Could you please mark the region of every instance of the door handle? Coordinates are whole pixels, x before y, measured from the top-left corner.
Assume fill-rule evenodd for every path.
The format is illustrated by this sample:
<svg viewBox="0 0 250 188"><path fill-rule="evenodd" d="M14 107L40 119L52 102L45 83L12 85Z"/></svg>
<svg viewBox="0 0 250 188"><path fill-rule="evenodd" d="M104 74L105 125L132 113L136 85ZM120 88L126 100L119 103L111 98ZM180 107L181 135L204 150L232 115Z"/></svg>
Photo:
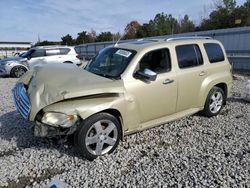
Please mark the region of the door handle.
<svg viewBox="0 0 250 188"><path fill-rule="evenodd" d="M207 74L206 73L205 71L201 71L199 75L199 76L203 76Z"/></svg>
<svg viewBox="0 0 250 188"><path fill-rule="evenodd" d="M167 79L163 81L164 86L165 85L170 84L174 82L174 80L168 79Z"/></svg>

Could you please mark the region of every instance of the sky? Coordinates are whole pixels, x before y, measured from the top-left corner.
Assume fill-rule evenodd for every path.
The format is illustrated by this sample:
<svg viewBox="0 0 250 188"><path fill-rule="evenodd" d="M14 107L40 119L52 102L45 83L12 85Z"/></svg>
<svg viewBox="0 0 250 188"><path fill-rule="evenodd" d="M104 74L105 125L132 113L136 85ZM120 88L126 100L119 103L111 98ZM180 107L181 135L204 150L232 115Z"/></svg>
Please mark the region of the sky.
<svg viewBox="0 0 250 188"><path fill-rule="evenodd" d="M179 20L186 14L188 14L195 24L199 24L202 19L203 18L207 17L213 8L213 4L214 0L133 0L135 1L127 0L0 0L0 41L30 42L37 43L38 37L42 40L60 41L62 36L69 34L75 38L78 32L95 30L98 33L107 31L123 33L126 26L131 20L136 20L141 24L146 23L158 13L163 12L167 14L171 14ZM246 0L237 0L238 5L243 4Z"/></svg>

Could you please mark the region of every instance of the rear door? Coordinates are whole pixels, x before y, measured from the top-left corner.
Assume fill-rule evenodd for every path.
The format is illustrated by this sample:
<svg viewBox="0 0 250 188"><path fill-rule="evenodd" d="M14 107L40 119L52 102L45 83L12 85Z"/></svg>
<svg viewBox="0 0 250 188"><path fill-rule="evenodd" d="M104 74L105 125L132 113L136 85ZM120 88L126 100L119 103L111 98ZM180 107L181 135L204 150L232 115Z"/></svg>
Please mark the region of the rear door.
<svg viewBox="0 0 250 188"><path fill-rule="evenodd" d="M61 63L60 52L60 50L56 48L54 49L46 49L46 62L49 63Z"/></svg>
<svg viewBox="0 0 250 188"><path fill-rule="evenodd" d="M206 76L207 72L205 68L203 58L200 49L199 45L195 44L187 44L185 45L179 45L175 47L177 57L179 70L177 71L178 87L177 111L178 112L192 108L196 108L198 105L199 101L199 97L202 85L203 82Z"/></svg>

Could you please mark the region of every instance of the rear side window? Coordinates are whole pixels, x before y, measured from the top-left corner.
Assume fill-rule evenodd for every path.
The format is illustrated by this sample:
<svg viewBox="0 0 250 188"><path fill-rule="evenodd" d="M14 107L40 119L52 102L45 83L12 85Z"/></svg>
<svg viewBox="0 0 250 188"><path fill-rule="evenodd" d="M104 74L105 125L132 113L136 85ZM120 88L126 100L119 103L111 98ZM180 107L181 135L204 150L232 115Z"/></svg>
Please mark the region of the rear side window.
<svg viewBox="0 0 250 188"><path fill-rule="evenodd" d="M46 52L46 56L59 55L60 53L59 49L47 49Z"/></svg>
<svg viewBox="0 0 250 188"><path fill-rule="evenodd" d="M225 59L224 54L219 44L215 43L205 43L204 46L205 49L209 59L210 63L214 63L224 61Z"/></svg>
<svg viewBox="0 0 250 188"><path fill-rule="evenodd" d="M191 44L187 45L181 45L176 47L176 50L178 62L179 68L186 68L198 66L203 64L203 59L198 45L194 44Z"/></svg>
<svg viewBox="0 0 250 188"><path fill-rule="evenodd" d="M68 48L60 48L60 53L61 55L65 55L69 53L70 49Z"/></svg>

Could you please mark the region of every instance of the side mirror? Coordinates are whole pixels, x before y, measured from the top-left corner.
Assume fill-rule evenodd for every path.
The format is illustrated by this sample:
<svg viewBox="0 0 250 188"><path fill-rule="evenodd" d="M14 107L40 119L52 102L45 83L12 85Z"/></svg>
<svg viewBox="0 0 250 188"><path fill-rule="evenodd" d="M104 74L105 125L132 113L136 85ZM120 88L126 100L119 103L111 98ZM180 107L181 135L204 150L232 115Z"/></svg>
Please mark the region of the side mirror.
<svg viewBox="0 0 250 188"><path fill-rule="evenodd" d="M145 79L151 81L155 81L157 77L157 73L154 72L149 69L145 68L147 69L141 70L140 70L134 73L134 77L140 79Z"/></svg>
<svg viewBox="0 0 250 188"><path fill-rule="evenodd" d="M31 58L31 56L29 56L28 55L27 60L30 60Z"/></svg>

